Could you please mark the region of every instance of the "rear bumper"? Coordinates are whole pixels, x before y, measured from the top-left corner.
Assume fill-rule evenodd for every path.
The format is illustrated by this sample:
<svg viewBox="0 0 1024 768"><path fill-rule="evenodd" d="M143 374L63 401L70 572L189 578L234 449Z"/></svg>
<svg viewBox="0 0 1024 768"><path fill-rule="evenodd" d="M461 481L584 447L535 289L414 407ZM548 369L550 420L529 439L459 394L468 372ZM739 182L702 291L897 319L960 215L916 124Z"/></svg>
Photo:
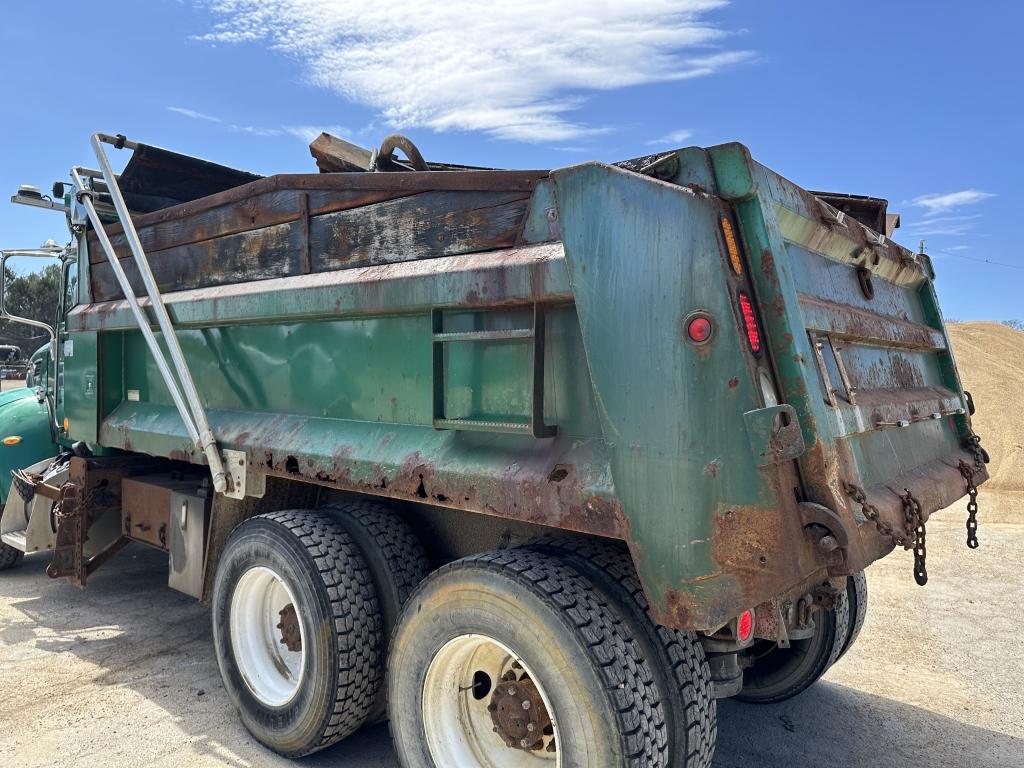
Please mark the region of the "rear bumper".
<svg viewBox="0 0 1024 768"><path fill-rule="evenodd" d="M897 479L865 489L866 503L878 511L880 520L901 533L904 529L904 498L908 492L919 502L923 520L927 521L934 513L948 507L967 495L967 485L961 470L961 462L973 470L973 481L976 486L982 485L989 477L986 466L977 467L972 453L961 451L923 465ZM861 505L849 500L859 531L860 546L852 551L847 559L847 572L852 573L860 570L892 550L894 544L890 538L879 533L875 523L867 518Z"/></svg>

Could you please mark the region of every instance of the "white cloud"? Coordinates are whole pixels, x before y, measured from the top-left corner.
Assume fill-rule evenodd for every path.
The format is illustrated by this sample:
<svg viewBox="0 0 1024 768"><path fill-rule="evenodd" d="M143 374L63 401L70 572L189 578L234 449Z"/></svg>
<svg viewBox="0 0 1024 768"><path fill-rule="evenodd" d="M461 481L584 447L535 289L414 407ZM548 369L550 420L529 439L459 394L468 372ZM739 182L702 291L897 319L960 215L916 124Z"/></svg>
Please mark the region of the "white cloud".
<svg viewBox="0 0 1024 768"><path fill-rule="evenodd" d="M277 128L270 128L246 125L230 124L228 126L229 130L237 132L246 133L257 136L264 137L273 137L282 135L284 133L283 129Z"/></svg>
<svg viewBox="0 0 1024 768"><path fill-rule="evenodd" d="M649 145L658 145L667 148L673 148L681 145L692 137L694 132L688 129L679 129L668 133L658 138L645 142Z"/></svg>
<svg viewBox="0 0 1024 768"><path fill-rule="evenodd" d="M196 120L200 120L218 123L223 122L221 118L210 115L194 110L182 107L170 106L172 107L167 107L168 111L174 112Z"/></svg>
<svg viewBox="0 0 1024 768"><path fill-rule="evenodd" d="M913 199L911 205L926 209L925 217L937 216L965 205L974 204L995 196L995 194L974 189L969 189L956 192L923 195Z"/></svg>
<svg viewBox="0 0 1024 768"><path fill-rule="evenodd" d="M728 0L608 0L596 3L591 0L522 0L512 3L482 3L472 0L425 3L410 0L382 3L371 0L194 0L211 9L217 20L210 32L198 38L217 43L260 42L303 63L308 81L375 109L391 127L482 131L503 139L560 142L603 130L571 118L587 93L706 76L752 58L752 51L722 49L729 34L707 19L708 13L727 4Z"/></svg>
<svg viewBox="0 0 1024 768"><path fill-rule="evenodd" d="M220 124L229 131L238 132L263 137L275 137L285 135L292 135L308 144L322 132L326 132L339 137L350 135L351 131L345 127L334 125L319 126L315 125L301 125L295 126L289 125L278 127L265 127L239 124L227 122L222 118L183 107L167 107L168 111L174 112L195 120L207 121Z"/></svg>
<svg viewBox="0 0 1024 768"><path fill-rule="evenodd" d="M282 130L286 133L296 137L306 143L310 143L322 133L325 132L340 138L345 138L353 133L345 127L335 126L300 125L302 126L283 126Z"/></svg>

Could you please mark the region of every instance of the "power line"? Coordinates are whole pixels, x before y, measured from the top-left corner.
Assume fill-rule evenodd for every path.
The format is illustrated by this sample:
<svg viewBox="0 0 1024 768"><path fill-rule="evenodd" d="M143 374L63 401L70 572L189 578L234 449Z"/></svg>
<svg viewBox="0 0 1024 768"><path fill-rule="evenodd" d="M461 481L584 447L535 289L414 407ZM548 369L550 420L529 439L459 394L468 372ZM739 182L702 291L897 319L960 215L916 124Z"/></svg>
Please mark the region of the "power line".
<svg viewBox="0 0 1024 768"><path fill-rule="evenodd" d="M952 252L939 250L933 250L932 253L963 259L977 263L981 263L1015 269L1024 269L1024 265L1007 263L983 258L972 257Z"/></svg>

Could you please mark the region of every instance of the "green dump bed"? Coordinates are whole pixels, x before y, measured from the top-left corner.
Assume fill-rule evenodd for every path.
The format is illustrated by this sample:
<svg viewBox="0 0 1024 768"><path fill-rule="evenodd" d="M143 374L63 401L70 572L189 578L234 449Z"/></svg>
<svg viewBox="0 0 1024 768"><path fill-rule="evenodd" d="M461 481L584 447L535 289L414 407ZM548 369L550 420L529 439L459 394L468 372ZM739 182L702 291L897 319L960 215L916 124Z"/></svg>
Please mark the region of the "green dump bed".
<svg viewBox="0 0 1024 768"><path fill-rule="evenodd" d="M624 167L590 163L549 172L467 171L340 173L270 177L134 217L219 445L245 452L251 472L627 541L658 619L679 628L713 629L748 608L802 593L828 576L856 572L894 546L878 526L904 531L907 509L919 508L922 519L965 494L964 466L980 484L985 468L969 448L970 420L936 301L930 264L752 161L740 144L667 153ZM203 463L203 454L192 445L92 232L80 237L78 305L67 313L68 342L59 349L64 385L57 412L71 441ZM106 228L138 293L144 293L118 224Z"/></svg>

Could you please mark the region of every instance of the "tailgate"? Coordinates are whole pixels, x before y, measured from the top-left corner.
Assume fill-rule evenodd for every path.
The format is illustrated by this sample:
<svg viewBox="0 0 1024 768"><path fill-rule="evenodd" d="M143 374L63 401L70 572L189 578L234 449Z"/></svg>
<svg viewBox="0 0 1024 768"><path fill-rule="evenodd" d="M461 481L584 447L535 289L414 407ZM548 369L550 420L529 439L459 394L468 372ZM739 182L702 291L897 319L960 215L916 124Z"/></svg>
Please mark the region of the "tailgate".
<svg viewBox="0 0 1024 768"><path fill-rule="evenodd" d="M922 520L966 494L966 471L978 485L987 477L980 449L972 450L970 418L932 283L934 277L928 256L913 254L752 160L740 145L727 145L709 150L720 193L734 201L756 278L756 289L784 399L797 408L808 449L798 461L806 498L835 510L862 531L850 549L851 571L874 559L892 543L888 537L878 536L872 517L902 533L908 511L920 507Z"/></svg>

